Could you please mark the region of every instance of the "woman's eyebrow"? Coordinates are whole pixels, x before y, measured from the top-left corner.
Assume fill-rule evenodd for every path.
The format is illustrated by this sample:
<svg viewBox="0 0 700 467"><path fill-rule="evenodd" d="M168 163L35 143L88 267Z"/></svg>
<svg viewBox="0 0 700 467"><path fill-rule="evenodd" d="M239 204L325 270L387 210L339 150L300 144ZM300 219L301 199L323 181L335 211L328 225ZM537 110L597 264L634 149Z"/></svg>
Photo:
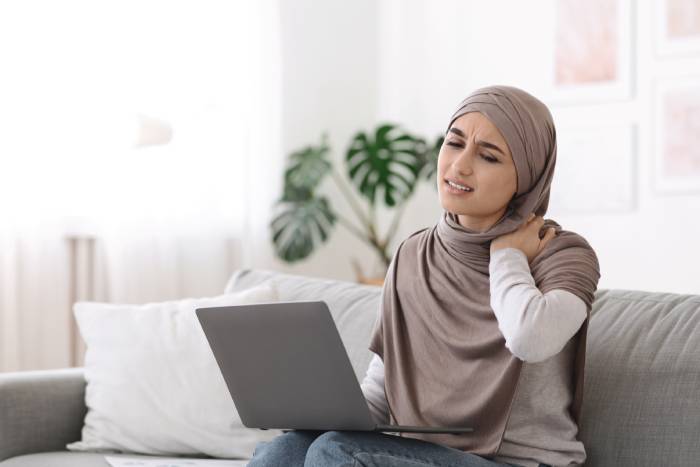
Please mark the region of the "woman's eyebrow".
<svg viewBox="0 0 700 467"><path fill-rule="evenodd" d="M502 149L501 149L496 145L487 141L478 140L474 142L480 146L498 151L505 156L505 154ZM454 133L463 138L466 138L465 134L459 129L455 127L451 127L448 131Z"/></svg>

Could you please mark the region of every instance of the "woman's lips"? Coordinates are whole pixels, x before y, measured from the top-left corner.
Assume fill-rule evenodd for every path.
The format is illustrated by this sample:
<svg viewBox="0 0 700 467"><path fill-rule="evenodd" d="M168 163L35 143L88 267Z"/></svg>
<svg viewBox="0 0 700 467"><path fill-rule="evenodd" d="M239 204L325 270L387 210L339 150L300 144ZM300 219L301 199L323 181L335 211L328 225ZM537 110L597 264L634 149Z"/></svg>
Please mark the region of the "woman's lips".
<svg viewBox="0 0 700 467"><path fill-rule="evenodd" d="M467 195L472 193L474 191L465 191L454 187L450 185L450 184L446 179L444 183L448 193L456 195Z"/></svg>

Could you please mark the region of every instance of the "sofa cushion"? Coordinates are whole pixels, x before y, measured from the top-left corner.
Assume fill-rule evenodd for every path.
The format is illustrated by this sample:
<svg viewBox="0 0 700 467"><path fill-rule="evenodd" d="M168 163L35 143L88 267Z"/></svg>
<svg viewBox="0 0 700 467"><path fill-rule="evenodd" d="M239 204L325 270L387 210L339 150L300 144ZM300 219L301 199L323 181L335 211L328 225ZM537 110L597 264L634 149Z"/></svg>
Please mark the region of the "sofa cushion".
<svg viewBox="0 0 700 467"><path fill-rule="evenodd" d="M277 430L260 431L243 425L195 313L199 307L216 307L277 301L277 293L271 285L263 285L243 291L212 297L189 298L137 305L87 302L77 302L74 307L77 323L87 346L84 374L87 382L85 398L88 409L81 440L65 445L69 450L93 452L105 449L156 455L198 455L244 459L250 458L258 442L268 440L281 432Z"/></svg>
<svg viewBox="0 0 700 467"><path fill-rule="evenodd" d="M700 377L700 296L623 290L598 290L593 306L588 333L581 434L588 456L586 465L607 466L657 465L672 466L697 465L700 454Z"/></svg>
<svg viewBox="0 0 700 467"><path fill-rule="evenodd" d="M293 275L258 269L254 270L244 269L236 272L227 283L225 293L232 293L259 284L273 282L281 301L317 300L326 302L336 324L359 382L363 379L373 354L368 348L371 332L378 315L382 287L358 284L350 282Z"/></svg>
<svg viewBox="0 0 700 467"><path fill-rule="evenodd" d="M112 457L125 457L134 458L153 459L152 457L133 454L125 454L109 453L105 454L99 453L84 453L61 451L59 452L49 452L19 456L12 458L0 463L0 467L110 467L110 465L105 459L105 455ZM247 461L229 461L234 465L240 464L243 467ZM163 465L169 465L164 463Z"/></svg>
<svg viewBox="0 0 700 467"><path fill-rule="evenodd" d="M92 453L77 453L64 451L58 452L49 452L25 455L14 457L6 460L0 463L0 467L110 467L108 462L104 458L104 454Z"/></svg>

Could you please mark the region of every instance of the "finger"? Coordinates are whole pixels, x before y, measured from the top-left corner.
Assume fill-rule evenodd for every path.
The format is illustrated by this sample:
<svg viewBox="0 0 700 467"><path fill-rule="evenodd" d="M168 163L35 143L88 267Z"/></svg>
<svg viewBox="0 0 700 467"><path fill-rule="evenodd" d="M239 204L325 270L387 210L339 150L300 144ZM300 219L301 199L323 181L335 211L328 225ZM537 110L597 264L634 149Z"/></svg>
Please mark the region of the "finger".
<svg viewBox="0 0 700 467"><path fill-rule="evenodd" d="M542 240L542 246L546 245L548 242L556 236L556 231L554 227L549 227L551 228L548 228Z"/></svg>
<svg viewBox="0 0 700 467"><path fill-rule="evenodd" d="M552 228L548 228L545 234L540 241L539 245L536 252L535 256L539 255L544 249L550 240L554 237L556 233L553 227Z"/></svg>

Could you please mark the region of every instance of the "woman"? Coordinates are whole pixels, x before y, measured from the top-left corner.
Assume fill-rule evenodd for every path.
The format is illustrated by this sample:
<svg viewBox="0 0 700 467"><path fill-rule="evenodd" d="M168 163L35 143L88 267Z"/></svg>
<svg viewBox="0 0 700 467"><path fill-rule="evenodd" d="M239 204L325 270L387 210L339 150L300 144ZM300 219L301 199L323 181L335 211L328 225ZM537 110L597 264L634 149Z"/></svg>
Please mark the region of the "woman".
<svg viewBox="0 0 700 467"><path fill-rule="evenodd" d="M439 197L444 211L437 225L413 233L398 246L390 265L382 292L380 315L368 346L375 354L361 386L377 423L428 426L473 426L474 433L452 434L402 433L398 436L381 433L345 431L291 431L258 446L249 466L505 466L581 465L587 457L577 436L582 397L586 334L588 318L600 275L596 254L584 238L549 219L544 221L556 159L556 136L551 114L543 103L521 89L505 86L481 87L465 99L451 118L439 156L437 178Z"/></svg>

